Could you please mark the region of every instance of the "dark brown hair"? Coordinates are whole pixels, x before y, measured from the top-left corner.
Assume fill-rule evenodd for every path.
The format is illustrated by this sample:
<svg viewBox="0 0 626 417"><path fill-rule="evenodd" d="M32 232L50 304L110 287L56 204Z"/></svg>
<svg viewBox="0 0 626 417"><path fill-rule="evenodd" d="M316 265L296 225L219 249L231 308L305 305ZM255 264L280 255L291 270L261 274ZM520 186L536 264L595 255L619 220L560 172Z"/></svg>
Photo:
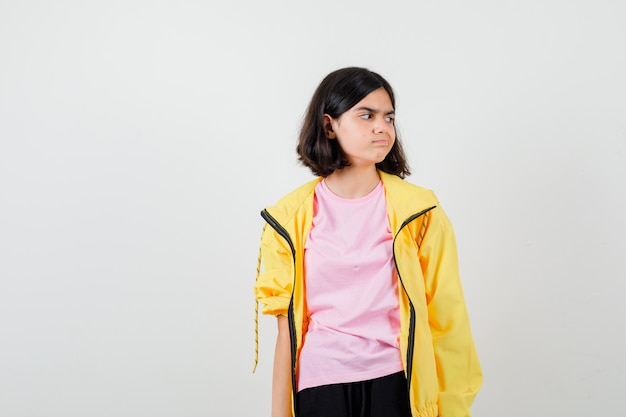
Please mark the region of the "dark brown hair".
<svg viewBox="0 0 626 417"><path fill-rule="evenodd" d="M383 87L388 94L395 110L395 98L392 87L382 76L365 68L357 67L347 67L332 72L325 77L315 91L307 109L297 145L298 160L316 175L325 177L350 164L343 156L337 140L327 140L324 126L324 114L328 114L333 118L337 118L375 90ZM390 151L383 161L376 164L377 168L387 173L396 175L402 178L411 174L400 139L396 130L396 139Z"/></svg>

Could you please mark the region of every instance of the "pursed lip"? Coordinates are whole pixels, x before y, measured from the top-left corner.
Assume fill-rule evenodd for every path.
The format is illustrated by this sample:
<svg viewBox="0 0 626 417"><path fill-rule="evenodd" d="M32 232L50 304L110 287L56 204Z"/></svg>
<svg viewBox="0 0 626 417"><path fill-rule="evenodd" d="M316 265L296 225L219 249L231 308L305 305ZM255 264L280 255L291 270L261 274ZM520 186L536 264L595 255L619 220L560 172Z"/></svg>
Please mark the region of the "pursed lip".
<svg viewBox="0 0 626 417"><path fill-rule="evenodd" d="M387 146L389 143L390 142L389 139L376 139L378 140L374 140L372 143L376 145L380 145Z"/></svg>

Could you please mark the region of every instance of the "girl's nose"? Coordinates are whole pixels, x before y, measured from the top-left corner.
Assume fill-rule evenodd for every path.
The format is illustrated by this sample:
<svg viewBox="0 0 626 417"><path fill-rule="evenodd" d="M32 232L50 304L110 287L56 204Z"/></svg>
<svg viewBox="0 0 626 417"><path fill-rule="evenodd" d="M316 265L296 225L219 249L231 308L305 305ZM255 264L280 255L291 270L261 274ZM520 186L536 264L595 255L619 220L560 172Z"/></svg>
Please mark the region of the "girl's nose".
<svg viewBox="0 0 626 417"><path fill-rule="evenodd" d="M387 116L381 116L383 117L378 117L376 118L376 122L374 125L374 129L375 133L380 133L389 132L394 129L393 128L393 124L387 121Z"/></svg>

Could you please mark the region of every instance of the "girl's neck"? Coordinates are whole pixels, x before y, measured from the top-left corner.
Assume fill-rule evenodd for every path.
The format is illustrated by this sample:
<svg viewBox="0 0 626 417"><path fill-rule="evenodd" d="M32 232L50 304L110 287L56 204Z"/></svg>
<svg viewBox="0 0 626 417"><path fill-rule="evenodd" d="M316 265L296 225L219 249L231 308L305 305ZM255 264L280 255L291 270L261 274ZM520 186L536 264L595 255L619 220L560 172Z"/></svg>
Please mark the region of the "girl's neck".
<svg viewBox="0 0 626 417"><path fill-rule="evenodd" d="M380 181L380 177L375 167L366 169L361 169L349 166L335 171L325 178L326 185L333 193L343 198L350 199L359 198L368 194L377 186Z"/></svg>

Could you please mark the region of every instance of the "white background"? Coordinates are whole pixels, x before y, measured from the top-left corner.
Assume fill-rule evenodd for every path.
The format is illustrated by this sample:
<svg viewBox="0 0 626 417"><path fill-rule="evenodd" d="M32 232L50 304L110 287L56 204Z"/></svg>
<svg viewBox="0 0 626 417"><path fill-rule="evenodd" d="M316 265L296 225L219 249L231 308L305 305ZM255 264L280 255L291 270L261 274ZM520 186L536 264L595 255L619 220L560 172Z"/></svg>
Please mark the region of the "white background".
<svg viewBox="0 0 626 417"><path fill-rule="evenodd" d="M31 1L0 1L0 417L268 416L275 319L261 316L260 364L256 374L251 373L254 355L254 283L258 242L262 225L258 211L312 176L295 162L295 141L302 115L316 85L330 71L348 65L366 66L387 78L397 91L397 120L414 174L408 180L435 190L454 225L458 240L463 282L485 381L473 407L474 417L623 416L626 381L625 235L626 231L626 5L622 0L332 1Z"/></svg>

